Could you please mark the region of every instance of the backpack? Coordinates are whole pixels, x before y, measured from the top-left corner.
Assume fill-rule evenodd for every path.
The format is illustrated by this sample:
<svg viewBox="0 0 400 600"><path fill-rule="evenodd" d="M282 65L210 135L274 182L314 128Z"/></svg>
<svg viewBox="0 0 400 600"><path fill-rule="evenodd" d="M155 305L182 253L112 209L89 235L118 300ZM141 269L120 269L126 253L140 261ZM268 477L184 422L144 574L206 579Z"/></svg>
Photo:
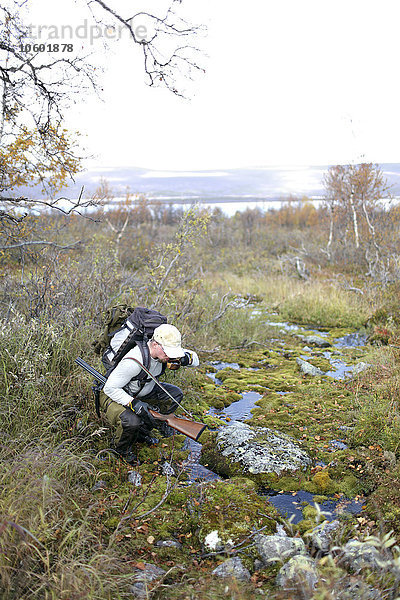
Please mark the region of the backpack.
<svg viewBox="0 0 400 600"><path fill-rule="evenodd" d="M148 370L150 363L150 355L147 343L152 336L155 328L162 324L167 323L167 317L155 310L142 307L133 308L125 304L120 304L107 310L104 320L104 330L98 339L93 342L94 351L98 354L102 354L102 362L106 370L106 377L108 377L125 355L136 346L140 348L143 364ZM141 388L146 384L147 376L143 369L136 378ZM98 400L95 393L96 403L96 411L99 415Z"/></svg>
<svg viewBox="0 0 400 600"><path fill-rule="evenodd" d="M122 326L127 318L132 314L135 309L127 304L120 304L112 307L107 310L103 318L102 323L103 329L98 338L92 342L93 349L96 354L102 355L110 343L110 339L115 332Z"/></svg>

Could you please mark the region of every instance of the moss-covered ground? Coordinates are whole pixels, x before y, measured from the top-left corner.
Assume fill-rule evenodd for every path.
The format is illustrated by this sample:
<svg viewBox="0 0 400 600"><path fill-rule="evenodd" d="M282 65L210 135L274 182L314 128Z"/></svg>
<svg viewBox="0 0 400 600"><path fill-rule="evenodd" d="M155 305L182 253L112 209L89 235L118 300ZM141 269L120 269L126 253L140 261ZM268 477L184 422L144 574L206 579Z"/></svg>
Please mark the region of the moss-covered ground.
<svg viewBox="0 0 400 600"><path fill-rule="evenodd" d="M394 439L386 440L374 430L374 435L369 436L365 433L377 424L371 423L364 407L373 403L373 391L365 382L375 376L377 367L373 365L366 373L345 379L337 379L325 375L316 377L302 374L296 360L300 356L324 371L335 371L328 358L337 359L350 366L362 361L368 361L369 347L338 348L334 346L336 339L352 332L347 328L328 331L325 339L334 345L328 348L306 347L301 339L281 333L279 338L274 338L267 347L227 351L212 355L212 359L238 364L240 369L226 368L218 371L217 377L223 383L215 385L205 377L201 389L205 398L210 397L209 404L214 405L212 399L217 394L224 399L225 407L229 400L235 401L238 393L253 390L261 394L247 424L276 429L292 436L311 457L312 465L307 470L280 474L258 475L245 474L259 485L280 492L308 491L322 499L332 495L335 499L360 497L374 498L390 468L388 455L393 449ZM221 456L215 446L215 433L204 437L202 462L225 477L236 476L242 473L242 467ZM392 505L388 513L392 522L396 520L398 509ZM366 515L371 505L370 520L378 518L377 510L372 510L372 504L368 501ZM380 514L384 518L386 503L381 501ZM212 368L204 366L204 373Z"/></svg>

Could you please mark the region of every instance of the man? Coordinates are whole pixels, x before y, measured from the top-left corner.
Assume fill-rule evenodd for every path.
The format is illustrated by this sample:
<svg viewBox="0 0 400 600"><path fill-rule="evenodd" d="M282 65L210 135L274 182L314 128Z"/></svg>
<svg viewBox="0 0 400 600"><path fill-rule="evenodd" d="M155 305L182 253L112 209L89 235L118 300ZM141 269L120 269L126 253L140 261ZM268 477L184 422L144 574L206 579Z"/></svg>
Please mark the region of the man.
<svg viewBox="0 0 400 600"><path fill-rule="evenodd" d="M138 345L129 350L109 376L103 390L106 398L103 394L100 402L110 424L116 428L115 435L115 450L128 462L135 462L135 457L131 449L132 443L139 441L150 443L157 441L150 437L151 430L160 424L149 414L149 408L154 408L164 413L173 412L181 402L183 397L182 390L177 386L167 383L162 383L164 390L147 375L145 379L139 379L143 372L141 366L143 362L142 351ZM168 363L185 366L195 367L199 365L197 353L181 348L181 334L175 326L168 324L162 324L155 329L152 338L147 343L150 356L150 362L148 370L156 379L163 373ZM175 400L171 403L170 395Z"/></svg>

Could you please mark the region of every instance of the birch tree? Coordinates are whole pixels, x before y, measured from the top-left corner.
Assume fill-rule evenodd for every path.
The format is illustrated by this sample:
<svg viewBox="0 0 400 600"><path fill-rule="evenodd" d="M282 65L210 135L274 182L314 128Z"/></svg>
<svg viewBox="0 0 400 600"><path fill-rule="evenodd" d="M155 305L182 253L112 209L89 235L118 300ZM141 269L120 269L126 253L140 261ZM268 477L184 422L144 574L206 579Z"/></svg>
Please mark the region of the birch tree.
<svg viewBox="0 0 400 600"><path fill-rule="evenodd" d="M325 252L331 260L333 256L335 243L343 245L348 253L355 252L368 267L367 274L374 275L382 261L382 232L378 230L377 220L383 209L381 201L389 197L389 188L382 171L378 165L370 163L364 163L356 165L339 165L331 167L324 177L325 197L325 203L329 216L329 235Z"/></svg>

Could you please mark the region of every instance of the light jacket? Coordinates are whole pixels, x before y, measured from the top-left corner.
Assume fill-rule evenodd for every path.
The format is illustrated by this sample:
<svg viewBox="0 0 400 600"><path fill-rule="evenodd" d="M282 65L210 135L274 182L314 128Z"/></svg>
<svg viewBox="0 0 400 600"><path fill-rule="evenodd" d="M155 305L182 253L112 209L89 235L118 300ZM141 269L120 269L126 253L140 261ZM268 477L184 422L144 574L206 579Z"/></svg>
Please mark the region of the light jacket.
<svg viewBox="0 0 400 600"><path fill-rule="evenodd" d="M156 383L148 377L144 386L140 389L140 383L134 379L141 371L140 367L132 357L142 363L142 355L139 347L136 346L126 354L109 376L103 389L104 393L114 401L125 406L130 404L132 397L142 397L151 393ZM150 364L148 369L153 376L157 378L161 375L163 368L163 364L157 359L150 358ZM198 355L194 351L182 349L186 352L190 354L191 361L188 366L195 367L199 365Z"/></svg>

